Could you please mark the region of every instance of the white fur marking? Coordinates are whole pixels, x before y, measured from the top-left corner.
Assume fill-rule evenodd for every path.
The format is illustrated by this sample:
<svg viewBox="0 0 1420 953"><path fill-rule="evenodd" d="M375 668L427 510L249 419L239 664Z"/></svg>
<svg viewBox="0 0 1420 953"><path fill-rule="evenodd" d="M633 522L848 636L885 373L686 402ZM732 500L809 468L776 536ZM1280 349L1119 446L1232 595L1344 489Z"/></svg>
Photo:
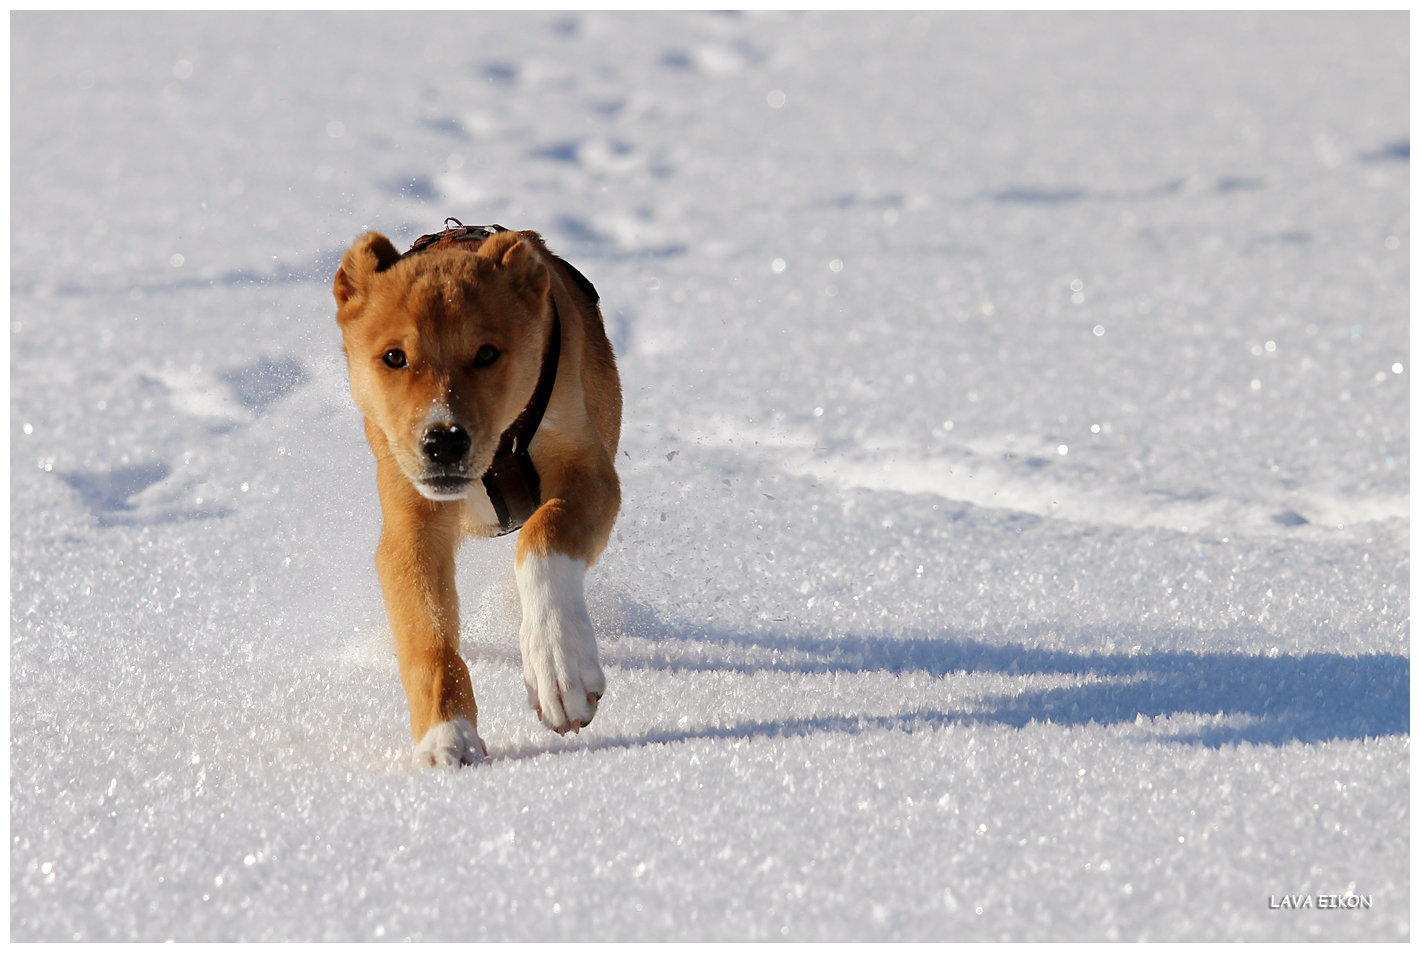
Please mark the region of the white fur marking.
<svg viewBox="0 0 1420 953"><path fill-rule="evenodd" d="M585 603L583 585L587 563L556 553L546 557L527 555L515 569L523 612L520 639L529 704L540 710L543 723L559 733L589 723L596 710L596 700L588 700L589 693L599 698L605 689L605 677L599 665L592 626Z"/></svg>
<svg viewBox="0 0 1420 953"><path fill-rule="evenodd" d="M473 726L466 718L460 717L453 720L440 723L429 729L416 748L415 755L416 763L422 766L428 765L445 767L477 764L486 759L486 747Z"/></svg>
<svg viewBox="0 0 1420 953"><path fill-rule="evenodd" d="M412 481L416 490L426 499L437 502L442 502L466 499L473 484L469 484L463 489L452 493L444 492L428 486L419 480Z"/></svg>
<svg viewBox="0 0 1420 953"><path fill-rule="evenodd" d="M563 423L561 415L555 411L550 406L546 409L537 429L538 433L543 430L554 431L563 429Z"/></svg>
<svg viewBox="0 0 1420 953"><path fill-rule="evenodd" d="M440 399L432 401L427 411L422 425L424 430L437 425L450 425L456 422L446 400Z"/></svg>
<svg viewBox="0 0 1420 953"><path fill-rule="evenodd" d="M475 480L469 487L466 497L468 510L477 521L487 525L497 527L500 523L495 509L481 480Z"/></svg>

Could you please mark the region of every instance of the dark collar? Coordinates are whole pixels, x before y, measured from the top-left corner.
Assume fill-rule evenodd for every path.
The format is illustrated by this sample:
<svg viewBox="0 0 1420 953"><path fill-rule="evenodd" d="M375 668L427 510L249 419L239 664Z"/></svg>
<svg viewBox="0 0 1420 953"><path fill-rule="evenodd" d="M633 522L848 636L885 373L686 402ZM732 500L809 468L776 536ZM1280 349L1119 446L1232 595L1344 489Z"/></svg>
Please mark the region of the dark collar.
<svg viewBox="0 0 1420 953"><path fill-rule="evenodd" d="M481 478L484 487L498 519L498 536L506 535L522 527L541 504L540 479L529 452L531 442L545 414L556 380L560 358L561 330L555 295L551 292L552 324L537 384L531 400L502 436L492 462ZM499 225L483 226L466 226L451 217L444 222L454 222L457 226L434 234L421 236L402 257L406 257L445 243L471 243L463 247L474 251L483 240L507 229Z"/></svg>
<svg viewBox="0 0 1420 953"><path fill-rule="evenodd" d="M511 426L503 433L492 463L482 477L482 482L499 521L499 537L521 528L541 504L540 479L529 452L530 445L546 411L556 380L560 357L561 333L556 299L552 297L552 324L538 382L531 400Z"/></svg>

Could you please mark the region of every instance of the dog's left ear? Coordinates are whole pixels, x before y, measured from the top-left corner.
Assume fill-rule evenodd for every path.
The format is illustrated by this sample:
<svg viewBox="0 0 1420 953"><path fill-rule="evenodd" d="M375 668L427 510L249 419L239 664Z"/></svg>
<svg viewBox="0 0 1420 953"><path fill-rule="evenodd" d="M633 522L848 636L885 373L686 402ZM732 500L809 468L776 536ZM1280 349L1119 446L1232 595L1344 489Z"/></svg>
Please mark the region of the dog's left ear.
<svg viewBox="0 0 1420 953"><path fill-rule="evenodd" d="M513 290L530 303L537 303L546 298L550 288L550 277L547 267L527 241L516 233L508 232L496 237L510 236L507 247L498 259L500 265L506 272Z"/></svg>
<svg viewBox="0 0 1420 953"><path fill-rule="evenodd" d="M359 305L359 301L368 291L369 284L373 275L388 268L401 257L387 237L373 230L360 237L343 255L341 265L334 278L333 291L339 310L339 320L343 323L348 314L347 304Z"/></svg>

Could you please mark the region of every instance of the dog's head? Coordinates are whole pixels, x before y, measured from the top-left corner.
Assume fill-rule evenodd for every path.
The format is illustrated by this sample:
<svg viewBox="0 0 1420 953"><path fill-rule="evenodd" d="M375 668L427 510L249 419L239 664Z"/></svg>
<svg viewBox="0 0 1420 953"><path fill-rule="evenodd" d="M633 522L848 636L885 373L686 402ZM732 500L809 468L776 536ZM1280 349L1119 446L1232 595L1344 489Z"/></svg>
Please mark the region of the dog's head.
<svg viewBox="0 0 1420 953"><path fill-rule="evenodd" d="M477 250L432 249L402 259L386 237L372 231L359 238L344 255L333 283L354 401L367 420L383 435L399 468L421 494L430 500L458 500L491 464L500 437L533 397L551 324L550 275L531 239L514 232L500 232L486 239Z"/></svg>

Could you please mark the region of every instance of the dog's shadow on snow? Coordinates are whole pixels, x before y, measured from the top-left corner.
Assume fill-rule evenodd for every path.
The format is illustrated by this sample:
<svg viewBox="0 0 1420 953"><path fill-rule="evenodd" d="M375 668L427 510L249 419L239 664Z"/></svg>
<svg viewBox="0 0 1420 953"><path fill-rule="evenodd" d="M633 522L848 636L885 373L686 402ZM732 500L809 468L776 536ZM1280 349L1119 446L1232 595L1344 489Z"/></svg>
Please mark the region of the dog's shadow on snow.
<svg viewBox="0 0 1420 953"><path fill-rule="evenodd" d="M1071 685L1045 688L1027 684L970 702L960 711L919 710L890 715L839 715L778 720L719 727L656 731L628 745L695 739L805 735L823 731L848 732L893 728L910 731L952 724L996 724L1022 727L1033 722L1063 725L1111 725L1177 715L1222 716L1207 727L1175 733L1149 733L1153 739L1212 747L1240 743L1275 745L1409 734L1409 658L1392 654L1352 656L1329 653L1263 656L1224 652L1148 651L1126 654L1069 652L1020 644L990 644L953 633L900 637L751 634L707 628L681 629L643 617L632 621L628 634L637 635L636 649L621 652L612 641L606 659L613 665L675 671L882 672L936 676L968 674L1071 676ZM642 637L657 647L647 654ZM608 738L607 746L624 746Z"/></svg>

